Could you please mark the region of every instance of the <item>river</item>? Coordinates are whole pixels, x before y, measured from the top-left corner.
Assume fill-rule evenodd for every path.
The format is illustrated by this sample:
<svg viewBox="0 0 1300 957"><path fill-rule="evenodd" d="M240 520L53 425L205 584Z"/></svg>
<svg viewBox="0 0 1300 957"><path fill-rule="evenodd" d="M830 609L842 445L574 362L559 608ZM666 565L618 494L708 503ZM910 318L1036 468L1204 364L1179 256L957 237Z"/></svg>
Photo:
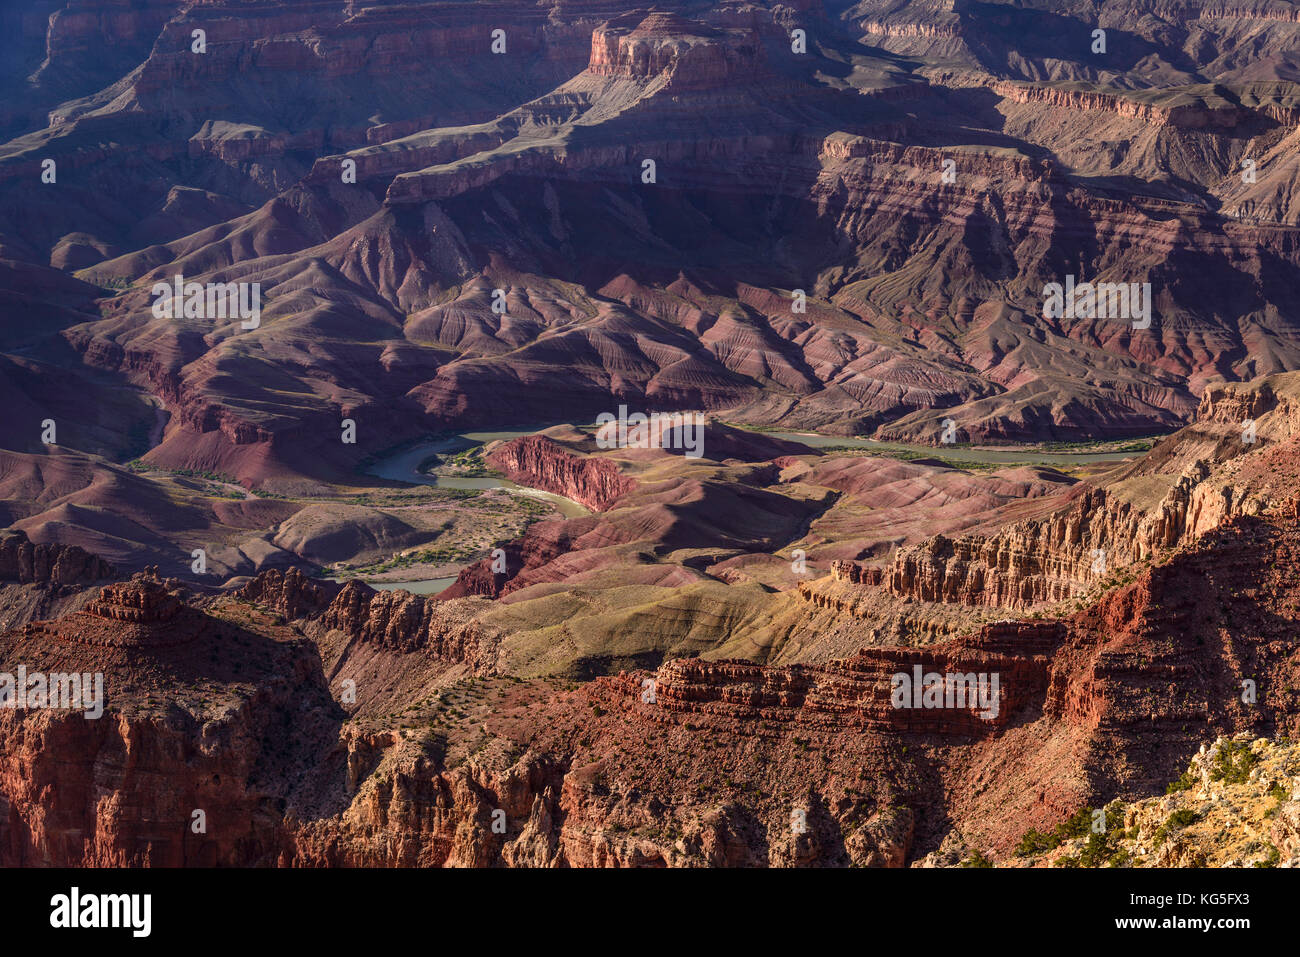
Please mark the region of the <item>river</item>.
<svg viewBox="0 0 1300 957"><path fill-rule="evenodd" d="M534 434L537 430L466 433L423 440L381 459L366 470L368 474L398 482L427 485L445 488L473 490L502 489L549 502L568 519L590 514L590 510L569 498L541 490L519 485L502 477L468 477L441 475L421 471L420 466L433 456L460 451L497 440L506 440Z"/></svg>
<svg viewBox="0 0 1300 957"><path fill-rule="evenodd" d="M456 576L442 578L411 581L370 581L362 580L372 588L378 591L389 591L404 590L417 595L436 595L457 581ZM335 581L346 581L346 579L331 579Z"/></svg>
<svg viewBox="0 0 1300 957"><path fill-rule="evenodd" d="M535 434L546 427L540 426L533 429L511 431L469 432L422 440L385 456L366 470L368 474L396 482L469 490L502 489L550 502L567 518L590 514L588 509L566 497L519 485L501 477L467 477L442 475L421 471L420 466L434 456L458 452L479 445ZM990 464L1078 465L1088 463L1118 462L1144 454L1140 452L1077 452L1034 449L975 447L960 445L936 447L896 442L882 442L867 438L795 432L763 432L767 436L801 443L815 449L844 447L891 452L908 452L931 457ZM379 590L405 589L415 594L436 594L455 582L455 577L404 582L384 581L367 583Z"/></svg>
<svg viewBox="0 0 1300 957"><path fill-rule="evenodd" d="M464 433L423 440L385 456L365 470L368 474L396 482L466 490L504 489L516 494L549 502L567 519L590 514L589 510L577 502L559 495L519 485L502 477L483 476L479 477L442 475L422 471L420 466L434 456L457 452L494 441L511 439L534 434L545 426L530 430ZM378 590L405 590L418 595L436 595L455 582L455 577L433 579L406 581L380 580L365 583Z"/></svg>
<svg viewBox="0 0 1300 957"><path fill-rule="evenodd" d="M1098 452L1008 448L963 445L931 446L909 443L879 441L867 438L838 436L810 433L765 431L761 434L784 440L802 443L813 448L845 447L880 451L883 455L892 452L909 452L931 457L986 464L1000 464L1079 465L1089 463L1118 462L1146 454L1140 451L1108 451Z"/></svg>

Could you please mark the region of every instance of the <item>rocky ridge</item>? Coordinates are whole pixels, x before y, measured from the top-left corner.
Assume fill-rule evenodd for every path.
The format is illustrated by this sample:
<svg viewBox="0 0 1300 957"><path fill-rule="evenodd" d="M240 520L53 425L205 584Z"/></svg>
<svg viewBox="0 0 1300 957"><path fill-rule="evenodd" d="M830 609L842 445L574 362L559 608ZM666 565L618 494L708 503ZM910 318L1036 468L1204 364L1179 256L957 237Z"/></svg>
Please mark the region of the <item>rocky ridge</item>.
<svg viewBox="0 0 1300 957"><path fill-rule="evenodd" d="M1163 443L1106 487L1078 486L1066 506L1048 517L1014 524L991 535L951 537L939 535L913 548L902 549L884 567L860 569L841 562L833 568L832 580L877 586L897 596L925 602L950 603L1020 609L1078 599L1121 570L1148 561L1241 515L1256 515L1271 509L1287 510L1289 502L1272 500L1233 480L1244 474L1255 475L1282 454L1278 448L1295 434L1300 405L1294 398L1297 376L1290 374L1246 386L1219 387L1205 392L1194 424ZM1148 504L1132 496L1127 487L1152 476L1162 476L1167 490ZM1243 456L1252 456L1247 468Z"/></svg>
<svg viewBox="0 0 1300 957"><path fill-rule="evenodd" d="M1234 733L1253 727L1289 733L1300 726L1300 709L1291 697L1290 618L1300 606L1293 582L1277 571L1300 552L1300 510L1288 515L1238 516L1068 620L995 623L943 646L871 648L832 665L764 668L742 661L683 659L562 690L550 684L487 676L461 685L451 722L421 732L380 719L392 696L362 706L366 723L339 727L339 707L323 697L322 663L254 674L219 696L267 695L266 681L318 689L287 752L249 723L265 710L237 708L221 724L279 769L269 776L232 762L221 742L197 771L221 777L220 789L193 793L201 778L175 776L159 735L178 743L201 726L150 711L134 690L152 669L147 660L200 663L216 632L231 632L236 645L266 632L270 659L307 649L297 632L315 633L336 677L351 673L336 650L341 639L352 657L377 644L395 661L425 657L428 607L403 594L375 596L356 584L337 589L269 572L245 595L306 612L282 627L245 604L207 598L185 643L135 642L136 662L128 667L117 644L91 643L110 679L110 699L130 720L124 727L158 776L184 784L156 827L141 829L132 811L117 821L92 815L81 824L94 842L75 846L30 823L42 805L33 786L53 770L15 744L0 783L17 815L5 834L11 860L356 864L778 865L905 864L938 847L950 825L998 859L1008 856L1027 827L1045 829L1087 802L1140 797L1177 776L1190 748L1179 727L1207 724ZM891 677L917 664L939 673L996 671L1001 678L1000 713L989 723L965 709L900 709L886 703ZM81 715L44 712L0 716L12 736L25 721L60 739L65 773L114 780L123 807L151 804L143 784L113 777L113 742L86 739ZM3 636L6 661L46 662L95 619L120 630L120 617L89 612ZM189 851L160 836L203 802L222 810L223 830ZM156 584L142 579L109 593L117 607L161 607ZM249 812L268 793L286 800L281 819ZM1259 707L1241 704L1240 679L1249 674L1260 684ZM46 820L78 820L74 789ZM188 692L177 701L182 711L212 707ZM282 774L284 762L314 768L307 776ZM416 713L429 706L415 690ZM504 810L505 833L492 827Z"/></svg>
<svg viewBox="0 0 1300 957"><path fill-rule="evenodd" d="M488 453L487 460L517 483L564 496L598 512L607 510L621 497L636 487L635 480L622 474L615 462L606 459L577 456L557 443L541 436L528 436L507 442Z"/></svg>

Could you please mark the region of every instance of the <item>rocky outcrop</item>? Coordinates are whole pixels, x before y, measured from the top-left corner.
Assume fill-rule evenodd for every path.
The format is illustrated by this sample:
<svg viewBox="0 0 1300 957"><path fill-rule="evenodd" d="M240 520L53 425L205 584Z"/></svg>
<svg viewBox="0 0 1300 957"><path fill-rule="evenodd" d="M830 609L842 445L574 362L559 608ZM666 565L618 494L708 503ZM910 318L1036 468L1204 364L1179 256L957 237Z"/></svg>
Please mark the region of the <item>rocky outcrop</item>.
<svg viewBox="0 0 1300 957"><path fill-rule="evenodd" d="M1018 609L1079 598L1137 563L1148 562L1240 516L1290 510L1291 496L1263 490L1286 455L1279 447L1300 433L1300 402L1296 401L1297 376L1288 374L1252 384L1211 387L1203 394L1195 423L1159 443L1150 454L1116 475L1112 489L1081 484L1070 493L1067 505L1050 515L1011 524L991 534L938 535L918 545L899 550L884 568L865 568L841 561L831 567L833 581L878 586L897 596L920 601ZM1146 483L1159 476L1165 494L1147 508L1123 492L1124 483Z"/></svg>
<svg viewBox="0 0 1300 957"><path fill-rule="evenodd" d="M883 577L882 569L874 567L865 567L851 561L838 560L831 562L831 576L834 581L852 584L879 585Z"/></svg>
<svg viewBox="0 0 1300 957"><path fill-rule="evenodd" d="M0 534L0 629L16 627L36 620L69 613L85 605L98 590L94 584L116 574L112 564L74 545L33 544L22 531L12 529Z"/></svg>
<svg viewBox="0 0 1300 957"><path fill-rule="evenodd" d="M462 605L438 601L404 591L376 591L359 582L348 582L316 623L317 627L340 630L353 641L396 652L408 653L419 650L438 659L465 665L477 673L491 673L495 670L496 652L500 637L473 619L472 613Z"/></svg>
<svg viewBox="0 0 1300 957"><path fill-rule="evenodd" d="M7 812L0 821L0 858L6 866L178 867L276 863L283 834L283 815L295 792L314 792L320 777L331 778L343 765L338 733L343 713L328 696L313 643L287 634L268 639L189 609L155 628L87 612L0 636L0 670L12 675L21 664L31 673L71 670L101 674L106 708L101 716L50 707L0 708L0 789ZM139 608L155 583L125 583L115 591L117 608Z"/></svg>
<svg viewBox="0 0 1300 957"><path fill-rule="evenodd" d="M986 626L969 639L920 649L896 648L864 649L855 656L824 667L800 666L765 668L746 661L678 659L660 669L654 676L656 711L672 715L720 716L760 728L773 721L783 734L791 727L837 731L849 728L885 733L954 736L985 736L1005 727L1034 699L1041 706L1048 684L1048 657L1067 634L1061 623L1007 622ZM918 667L921 674L946 676L938 704L916 707L909 691L900 707L894 699L896 676L906 677L908 690ZM978 678L996 675L997 688L986 687L987 701L977 702ZM643 693L639 674L628 681L628 693L639 696ZM922 693L918 688L914 702L920 702Z"/></svg>
<svg viewBox="0 0 1300 957"><path fill-rule="evenodd" d="M353 787L365 780L349 808L338 819L289 820L280 863L293 866L476 867L508 866L541 867L583 863L569 860L564 850L563 819L580 809L563 799L564 767L532 754L508 767L490 768L475 764L435 772L419 746L391 735L348 736L349 770L358 769Z"/></svg>
<svg viewBox="0 0 1300 957"><path fill-rule="evenodd" d="M1073 836L1044 851L1047 834L1028 835L1016 852L996 862L996 867L1085 867L1174 868L1300 867L1297 823L1300 819L1300 775L1296 774L1297 747L1292 741L1274 739L1245 732L1203 744L1167 794L1128 803L1117 801L1105 807L1107 828L1095 837Z"/></svg>
<svg viewBox="0 0 1300 957"><path fill-rule="evenodd" d="M58 586L90 584L111 577L115 572L111 564L75 545L33 544L22 531L10 530L0 534L0 581Z"/></svg>
<svg viewBox="0 0 1300 957"><path fill-rule="evenodd" d="M1111 500L1103 489L1079 488L1070 507L1049 517L1015 524L993 536L937 536L913 548L898 551L892 564L879 573L881 586L894 594L928 602L945 602L1021 609L1045 602L1059 602L1079 596L1119 567L1126 566L1177 545L1200 529L1200 508L1194 492L1205 471L1203 467L1179 481L1155 511L1148 515L1128 502ZM860 576L864 581L872 575L864 571Z"/></svg>
<svg viewBox="0 0 1300 957"><path fill-rule="evenodd" d="M1236 433L1249 423L1256 421L1266 414L1276 412L1263 436L1256 435L1258 441L1280 441L1300 432L1300 405L1289 391L1279 393L1271 380L1264 380L1255 388L1223 384L1207 387L1202 394L1196 414L1196 425L1215 424L1224 426Z"/></svg>
<svg viewBox="0 0 1300 957"><path fill-rule="evenodd" d="M477 672L490 673L494 669L496 648L500 638L474 620L471 612L462 605L439 601L402 590L378 591L356 580L342 585L310 579L295 567L284 571L269 570L258 575L238 592L239 597L301 622L306 632L317 635L336 630L344 635L349 646L354 643L401 654L418 652L449 663L463 664Z"/></svg>
<svg viewBox="0 0 1300 957"><path fill-rule="evenodd" d="M653 13L642 20L638 13L604 25L593 31L589 73L596 76L617 77L643 81L662 76L665 91L704 89L753 79L765 74L763 37L759 29L760 20L754 16L748 29L718 28L671 13ZM782 36L768 19L768 38Z"/></svg>
<svg viewBox="0 0 1300 957"><path fill-rule="evenodd" d="M181 599L161 581L150 574L142 574L125 583L116 583L104 586L99 597L88 604L85 610L88 614L110 620L140 625L153 626L163 625L175 619L182 607Z"/></svg>
<svg viewBox="0 0 1300 957"><path fill-rule="evenodd" d="M177 580L158 577L156 568L149 568L128 580L107 585L79 611L51 621L28 622L20 631L26 637L36 639L46 638L64 644L96 645L106 648L168 648L186 645L196 640L205 629L205 617L187 604L192 596L187 586Z"/></svg>
<svg viewBox="0 0 1300 957"><path fill-rule="evenodd" d="M237 595L242 599L258 604L288 618L313 618L325 611L338 594L342 586L332 581L310 578L295 566L284 570L270 569L259 574L240 589Z"/></svg>
<svg viewBox="0 0 1300 957"><path fill-rule="evenodd" d="M1300 722L1287 618L1260 610L1295 608L1295 579L1277 565L1300 544L1300 512L1268 519L1238 517L1068 621L998 621L959 639L926 647L878 646L827 664L767 667L736 660L677 659L563 691L551 683L501 680L455 698L449 717L413 727L340 725L342 713L327 695L316 651L293 630L344 635L345 642L412 658L433 644L428 608L399 593L380 597L356 583L343 587L322 614L279 627L217 602L193 617L186 643L118 645L80 639L93 620L118 629L174 630L181 617L153 626L87 613L0 636L0 669L50 667L72 642L104 671L113 709L98 723L66 711L0 709L0 790L11 812L0 824L0 863L518 866L899 865L938 847L951 826L1003 861L1029 826L1047 829L1079 807L1146 795L1185 768L1190 747L1178 728L1195 725L1230 732L1264 722L1288 732ZM894 677L921 672L953 677L926 708L893 698ZM109 592L118 608L158 607L158 581L146 575ZM980 676L998 676L995 715L954 696ZM1266 692L1255 709L1242 705L1240 678L1253 674ZM293 575L263 582L263 596L304 591ZM1137 815L1138 844L1153 841L1154 817ZM157 701L159 673L189 676ZM430 708L427 683L413 688L410 709ZM1277 845L1290 848L1289 815L1276 822ZM187 830L195 810L206 810L207 833ZM1186 862L1171 850L1160 861Z"/></svg>
<svg viewBox="0 0 1300 957"><path fill-rule="evenodd" d="M912 22L890 22L874 20L860 21L859 26L867 36L876 37L905 38L924 38L928 39L949 38L960 36L961 31L957 24L935 24Z"/></svg>
<svg viewBox="0 0 1300 957"><path fill-rule="evenodd" d="M1001 96L1015 103L1042 103L1066 109L1084 111L1103 111L1153 124L1162 124L1191 129L1211 127L1229 129L1248 121L1250 111L1236 104L1224 102L1218 105L1209 105L1203 102L1166 105L1156 102L1145 102L1129 95L1015 82L988 80L987 86Z"/></svg>
<svg viewBox="0 0 1300 957"><path fill-rule="evenodd" d="M250 783L261 749L237 745L256 741L271 728L259 729L248 707L207 725L209 747L195 748L198 729L154 718L108 715L97 721L45 711L24 716L0 711L0 784L9 812L0 824L0 854L7 866L228 866L238 863L273 862L279 827L278 820L262 808L275 797ZM204 813L205 834L192 834L196 811ZM149 777L169 782L166 788L142 788L142 779ZM190 752L189 761L177 757Z"/></svg>
<svg viewBox="0 0 1300 957"><path fill-rule="evenodd" d="M607 510L621 497L636 487L635 481L622 473L614 461L592 456L580 456L568 451L558 444L542 436L526 436L506 443L491 452L487 457L489 462L519 484L562 495L598 512Z"/></svg>

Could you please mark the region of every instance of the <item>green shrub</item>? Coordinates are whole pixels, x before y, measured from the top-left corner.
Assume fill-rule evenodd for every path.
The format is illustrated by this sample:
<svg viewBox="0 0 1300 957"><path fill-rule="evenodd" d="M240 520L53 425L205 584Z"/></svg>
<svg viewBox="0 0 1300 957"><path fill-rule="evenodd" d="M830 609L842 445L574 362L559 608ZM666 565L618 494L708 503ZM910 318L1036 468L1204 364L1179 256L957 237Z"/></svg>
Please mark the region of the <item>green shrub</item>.
<svg viewBox="0 0 1300 957"><path fill-rule="evenodd" d="M1221 745L1211 766L1210 777L1212 781L1221 781L1227 784L1241 784L1247 781L1250 773L1260 760L1247 742L1234 742L1228 741Z"/></svg>
<svg viewBox="0 0 1300 957"><path fill-rule="evenodd" d="M1198 820L1198 815L1189 809L1181 809L1172 813L1166 821L1158 827L1153 837L1153 848L1159 849L1172 831L1182 829Z"/></svg>
<svg viewBox="0 0 1300 957"><path fill-rule="evenodd" d="M1259 868L1276 868L1280 860L1280 850L1275 846L1270 844L1268 854L1264 860L1255 862L1254 867Z"/></svg>
<svg viewBox="0 0 1300 957"><path fill-rule="evenodd" d="M1081 808L1065 821L1060 823L1048 834L1032 828L1023 835L1014 852L1018 856L1028 856L1057 848L1066 840L1081 837L1089 833L1092 817L1091 809Z"/></svg>

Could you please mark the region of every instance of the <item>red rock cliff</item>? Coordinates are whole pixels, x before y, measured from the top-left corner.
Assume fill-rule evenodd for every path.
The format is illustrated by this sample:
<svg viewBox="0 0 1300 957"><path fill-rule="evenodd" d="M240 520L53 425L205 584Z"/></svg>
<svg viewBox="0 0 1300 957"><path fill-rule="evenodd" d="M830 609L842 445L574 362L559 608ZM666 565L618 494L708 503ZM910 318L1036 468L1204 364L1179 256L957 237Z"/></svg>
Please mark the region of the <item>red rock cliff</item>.
<svg viewBox="0 0 1300 957"><path fill-rule="evenodd" d="M606 459L575 455L553 441L540 436L528 436L506 443L489 454L488 460L515 482L565 496L596 511L606 511L620 497L635 488L635 481L622 474L614 462Z"/></svg>

